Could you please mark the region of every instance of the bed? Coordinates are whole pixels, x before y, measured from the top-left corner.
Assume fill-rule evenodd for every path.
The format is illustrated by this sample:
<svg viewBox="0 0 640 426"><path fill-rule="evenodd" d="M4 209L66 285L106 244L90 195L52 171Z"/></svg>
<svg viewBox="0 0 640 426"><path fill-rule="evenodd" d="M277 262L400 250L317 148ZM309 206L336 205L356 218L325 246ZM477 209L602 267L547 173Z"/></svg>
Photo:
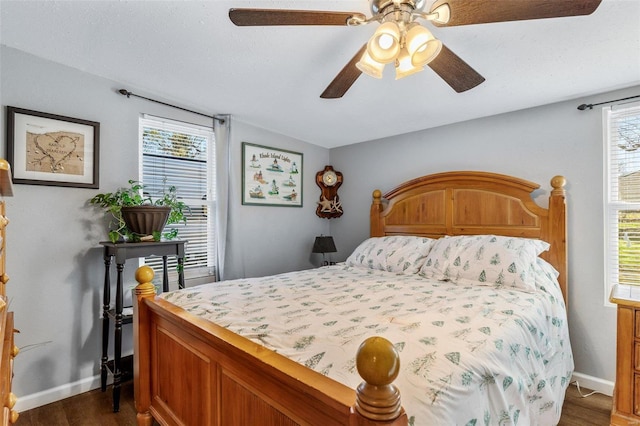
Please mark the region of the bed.
<svg viewBox="0 0 640 426"><path fill-rule="evenodd" d="M404 183L385 194L374 190L370 214L370 236L340 265L259 278L223 282L155 296L147 268L138 270L137 302L134 308L134 389L139 424L151 424L154 419L162 424L209 425L314 425L551 424L557 422L573 365L566 320L567 272L565 179L559 175L552 179L548 207L540 207L531 197L540 185L517 178L488 172L448 172L424 176ZM481 269L474 266L473 258L486 256ZM480 366L471 366L477 357Z"/></svg>

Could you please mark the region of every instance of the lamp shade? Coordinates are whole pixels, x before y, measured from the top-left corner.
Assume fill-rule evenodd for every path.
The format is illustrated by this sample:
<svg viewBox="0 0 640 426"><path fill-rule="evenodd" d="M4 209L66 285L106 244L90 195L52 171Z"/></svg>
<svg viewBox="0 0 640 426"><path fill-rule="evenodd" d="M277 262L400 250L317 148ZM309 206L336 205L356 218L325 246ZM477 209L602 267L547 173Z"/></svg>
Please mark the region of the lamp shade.
<svg viewBox="0 0 640 426"><path fill-rule="evenodd" d="M335 244L331 236L317 236L315 239L312 251L312 253L333 253L337 251Z"/></svg>
<svg viewBox="0 0 640 426"><path fill-rule="evenodd" d="M0 159L0 196L6 197L13 196L13 189L11 173L11 167L9 163L4 159Z"/></svg>
<svg viewBox="0 0 640 426"><path fill-rule="evenodd" d="M396 69L396 75L395 79L397 80L420 71L424 70L424 67L418 66L413 65L411 58L406 48L403 48L400 53L397 60Z"/></svg>
<svg viewBox="0 0 640 426"><path fill-rule="evenodd" d="M361 58L359 62L356 63L356 67L361 71L370 76L376 78L382 78L382 73L384 68L384 64L374 61L370 56L366 50Z"/></svg>
<svg viewBox="0 0 640 426"><path fill-rule="evenodd" d="M434 59L440 52L442 48L442 42L434 37L428 29L416 24L408 30L406 37L406 45L413 65L420 67L426 65Z"/></svg>
<svg viewBox="0 0 640 426"><path fill-rule="evenodd" d="M389 21L380 25L369 41L367 46L367 50L372 59L380 63L385 64L394 61L398 54L400 49L400 30L397 24L394 22Z"/></svg>

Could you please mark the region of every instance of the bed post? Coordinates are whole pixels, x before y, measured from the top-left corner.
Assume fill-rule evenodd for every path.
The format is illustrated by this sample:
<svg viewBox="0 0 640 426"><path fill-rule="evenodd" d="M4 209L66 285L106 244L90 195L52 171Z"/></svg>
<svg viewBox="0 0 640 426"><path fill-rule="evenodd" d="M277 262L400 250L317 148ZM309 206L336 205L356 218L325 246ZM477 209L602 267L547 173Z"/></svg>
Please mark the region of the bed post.
<svg viewBox="0 0 640 426"><path fill-rule="evenodd" d="M134 397L137 414L137 424L140 426L152 426L153 419L149 411L151 401L150 376L150 345L149 314L148 310L143 302L144 298L153 297L155 294L155 287L152 282L154 275L154 271L148 266L144 265L137 269L134 277L139 284L135 287L134 291L137 300L134 306Z"/></svg>
<svg viewBox="0 0 640 426"><path fill-rule="evenodd" d="M356 363L357 371L364 380L356 389L356 401L351 410L351 417L350 426L363 426L384 424L386 426L407 426L408 418L401 405L400 393L396 386L392 383L398 375L400 368L400 362L398 353L392 343L386 339L375 335L366 339L360 346L356 355Z"/></svg>
<svg viewBox="0 0 640 426"><path fill-rule="evenodd" d="M556 267L559 273L558 281L564 296L565 304L568 310L568 265L566 211L566 194L564 188L566 181L565 177L559 175L552 178L550 183L553 188L550 195L549 204L549 214L551 219L549 232L552 237L548 243L555 247L553 254L554 258L550 260Z"/></svg>
<svg viewBox="0 0 640 426"><path fill-rule="evenodd" d="M372 195L373 199L370 211L370 237L380 237L384 236L382 223L380 215L384 207L381 200L382 196L381 190L374 190Z"/></svg>

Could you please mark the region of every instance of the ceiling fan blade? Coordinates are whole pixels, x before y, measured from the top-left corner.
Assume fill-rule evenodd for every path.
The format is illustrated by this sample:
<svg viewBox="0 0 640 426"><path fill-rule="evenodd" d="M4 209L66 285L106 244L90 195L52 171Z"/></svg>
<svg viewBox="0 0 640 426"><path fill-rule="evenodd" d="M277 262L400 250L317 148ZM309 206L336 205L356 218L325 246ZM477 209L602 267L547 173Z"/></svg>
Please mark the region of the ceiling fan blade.
<svg viewBox="0 0 640 426"><path fill-rule="evenodd" d="M359 19L366 20L365 14L354 12L341 12L319 11L297 10L257 9L239 9L233 8L229 10L229 18L236 26L269 26L292 25L338 25L336 26L348 25L348 20L353 17Z"/></svg>
<svg viewBox="0 0 640 426"><path fill-rule="evenodd" d="M354 56L343 68L319 97L326 99L332 99L341 98L349 89L363 72L356 67L356 63L360 60L366 49L367 45L366 42L359 51Z"/></svg>
<svg viewBox="0 0 640 426"><path fill-rule="evenodd" d="M438 0L431 6L432 13L443 4L448 4L450 11L450 18L448 23L440 23L436 20L432 21L435 26L443 27L500 22L586 15L593 13L603 0L479 0Z"/></svg>
<svg viewBox="0 0 640 426"><path fill-rule="evenodd" d="M486 80L478 73L459 57L449 49L444 44L438 56L427 65L440 76L443 80L457 92L460 93L474 88Z"/></svg>

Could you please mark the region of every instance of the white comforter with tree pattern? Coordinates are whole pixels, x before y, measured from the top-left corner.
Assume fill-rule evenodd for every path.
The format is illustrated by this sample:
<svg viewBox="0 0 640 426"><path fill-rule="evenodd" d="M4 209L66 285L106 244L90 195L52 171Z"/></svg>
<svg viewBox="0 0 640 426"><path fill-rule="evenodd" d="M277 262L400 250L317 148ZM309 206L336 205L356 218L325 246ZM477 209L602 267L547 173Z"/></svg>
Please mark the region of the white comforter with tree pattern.
<svg viewBox="0 0 640 426"><path fill-rule="evenodd" d="M563 299L552 272L546 267L536 271L536 292L531 292L481 285L461 285L446 281L429 280L417 274L399 275L390 272L339 265L264 277L219 282L162 294L163 298L198 316L206 318L352 388L360 383L354 360L358 347L365 338L375 335L382 336L393 342L400 355L401 371L395 383L400 391L403 405L412 425L553 425L559 421L564 394L574 368Z"/></svg>

